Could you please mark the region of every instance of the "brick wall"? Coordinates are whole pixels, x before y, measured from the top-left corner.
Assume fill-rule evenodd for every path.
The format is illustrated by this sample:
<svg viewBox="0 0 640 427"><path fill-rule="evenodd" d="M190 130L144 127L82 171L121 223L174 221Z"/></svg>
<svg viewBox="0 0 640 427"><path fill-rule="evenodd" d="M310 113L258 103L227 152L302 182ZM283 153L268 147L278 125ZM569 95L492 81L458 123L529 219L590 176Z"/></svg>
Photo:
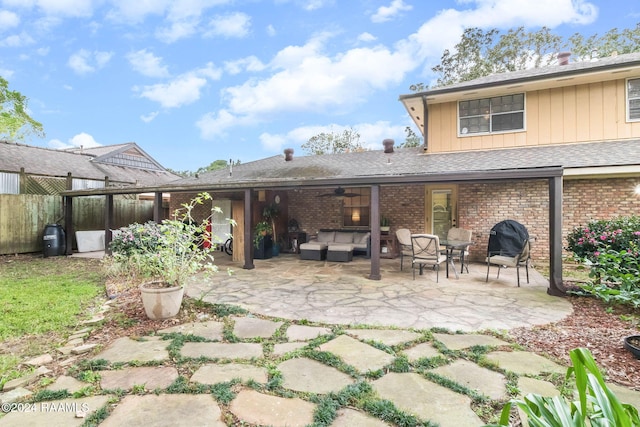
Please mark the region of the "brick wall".
<svg viewBox="0 0 640 427"><path fill-rule="evenodd" d="M471 260L484 261L490 229L497 223L505 219L513 219L526 226L532 239L532 259L546 264L549 258L548 213L549 205L548 180L533 180L490 184L462 184L458 190L458 227L473 230L474 245L470 249ZM586 224L591 219L608 219L621 215L640 214L640 196L633 194L639 179L612 178L604 179L565 180L563 184L563 237L575 227ZM287 191L282 200L288 200L288 219L297 219L301 229L309 234L315 234L320 228L338 228L342 227L341 210L341 201L333 197L317 197L329 191L325 190L304 189ZM399 228L407 228L416 233L425 231L425 190L422 184L397 186L382 186L380 193L380 213L390 219L392 233ZM171 199L170 212L174 211L180 204L189 202L194 195L187 193L173 193ZM196 215L208 215L209 207L197 206Z"/></svg>

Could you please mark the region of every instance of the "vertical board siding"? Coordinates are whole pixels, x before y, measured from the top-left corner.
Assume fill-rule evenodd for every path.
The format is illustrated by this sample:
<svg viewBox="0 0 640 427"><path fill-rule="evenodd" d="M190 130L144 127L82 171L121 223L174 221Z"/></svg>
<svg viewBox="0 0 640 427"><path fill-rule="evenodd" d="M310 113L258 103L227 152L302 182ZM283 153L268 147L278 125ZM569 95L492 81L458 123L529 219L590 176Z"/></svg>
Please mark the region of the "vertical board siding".
<svg viewBox="0 0 640 427"><path fill-rule="evenodd" d="M525 131L457 137L457 102L429 105L428 138L430 152L448 152L462 150L477 150L529 146L610 140L640 137L640 122L626 122L626 88L624 79L526 92Z"/></svg>
<svg viewBox="0 0 640 427"><path fill-rule="evenodd" d="M57 195L18 195L0 194L0 255L37 252L42 251L43 247L42 239L45 226L50 223L64 224L64 210L61 197ZM73 198L73 224L76 231L93 230L104 230L104 197ZM153 202L144 200L114 199L114 226L118 228L134 222L145 222L153 218Z"/></svg>

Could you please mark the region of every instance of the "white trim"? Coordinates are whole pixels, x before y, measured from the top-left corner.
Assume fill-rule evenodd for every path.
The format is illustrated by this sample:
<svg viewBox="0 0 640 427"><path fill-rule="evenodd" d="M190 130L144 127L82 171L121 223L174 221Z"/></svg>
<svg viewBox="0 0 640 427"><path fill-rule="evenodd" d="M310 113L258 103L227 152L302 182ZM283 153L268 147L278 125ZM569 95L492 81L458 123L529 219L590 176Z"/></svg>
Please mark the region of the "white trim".
<svg viewBox="0 0 640 427"><path fill-rule="evenodd" d="M563 172L563 177L570 179L596 177L601 178L605 175L610 178L623 177L636 177L640 178L640 165L628 165L624 166L612 166L596 167L574 168L565 168Z"/></svg>
<svg viewBox="0 0 640 427"><path fill-rule="evenodd" d="M625 79L625 98L626 118L626 122L631 123L636 122L640 122L640 117L634 119L630 118L630 109L629 86L629 81L632 80L636 80L640 81L640 77L633 77ZM640 100L640 96L639 98L633 98Z"/></svg>

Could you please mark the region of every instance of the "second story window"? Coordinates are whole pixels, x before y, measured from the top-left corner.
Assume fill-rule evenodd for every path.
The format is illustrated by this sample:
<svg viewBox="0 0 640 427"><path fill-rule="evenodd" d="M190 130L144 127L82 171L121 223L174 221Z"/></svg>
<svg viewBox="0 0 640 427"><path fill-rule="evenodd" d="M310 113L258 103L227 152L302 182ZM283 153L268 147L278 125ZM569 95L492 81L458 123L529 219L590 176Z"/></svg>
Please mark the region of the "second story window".
<svg viewBox="0 0 640 427"><path fill-rule="evenodd" d="M460 101L458 114L459 120L458 132L460 136L479 134L484 134L504 132L518 130L524 130L524 103L525 99L524 94L514 94L489 98L472 100Z"/></svg>
<svg viewBox="0 0 640 427"><path fill-rule="evenodd" d="M640 121L640 77L635 79L627 79L627 117L628 121Z"/></svg>

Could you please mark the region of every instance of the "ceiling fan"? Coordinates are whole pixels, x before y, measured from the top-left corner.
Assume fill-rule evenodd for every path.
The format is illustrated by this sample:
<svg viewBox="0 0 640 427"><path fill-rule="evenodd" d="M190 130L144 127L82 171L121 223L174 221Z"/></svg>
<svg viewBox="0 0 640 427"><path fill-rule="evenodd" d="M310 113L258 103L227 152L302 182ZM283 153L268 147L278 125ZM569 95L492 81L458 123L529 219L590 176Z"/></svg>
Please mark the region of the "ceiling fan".
<svg viewBox="0 0 640 427"><path fill-rule="evenodd" d="M360 195L356 193L347 193L344 188L340 187L338 187L331 193L322 194L317 197L334 197L338 198L351 197L355 197Z"/></svg>

